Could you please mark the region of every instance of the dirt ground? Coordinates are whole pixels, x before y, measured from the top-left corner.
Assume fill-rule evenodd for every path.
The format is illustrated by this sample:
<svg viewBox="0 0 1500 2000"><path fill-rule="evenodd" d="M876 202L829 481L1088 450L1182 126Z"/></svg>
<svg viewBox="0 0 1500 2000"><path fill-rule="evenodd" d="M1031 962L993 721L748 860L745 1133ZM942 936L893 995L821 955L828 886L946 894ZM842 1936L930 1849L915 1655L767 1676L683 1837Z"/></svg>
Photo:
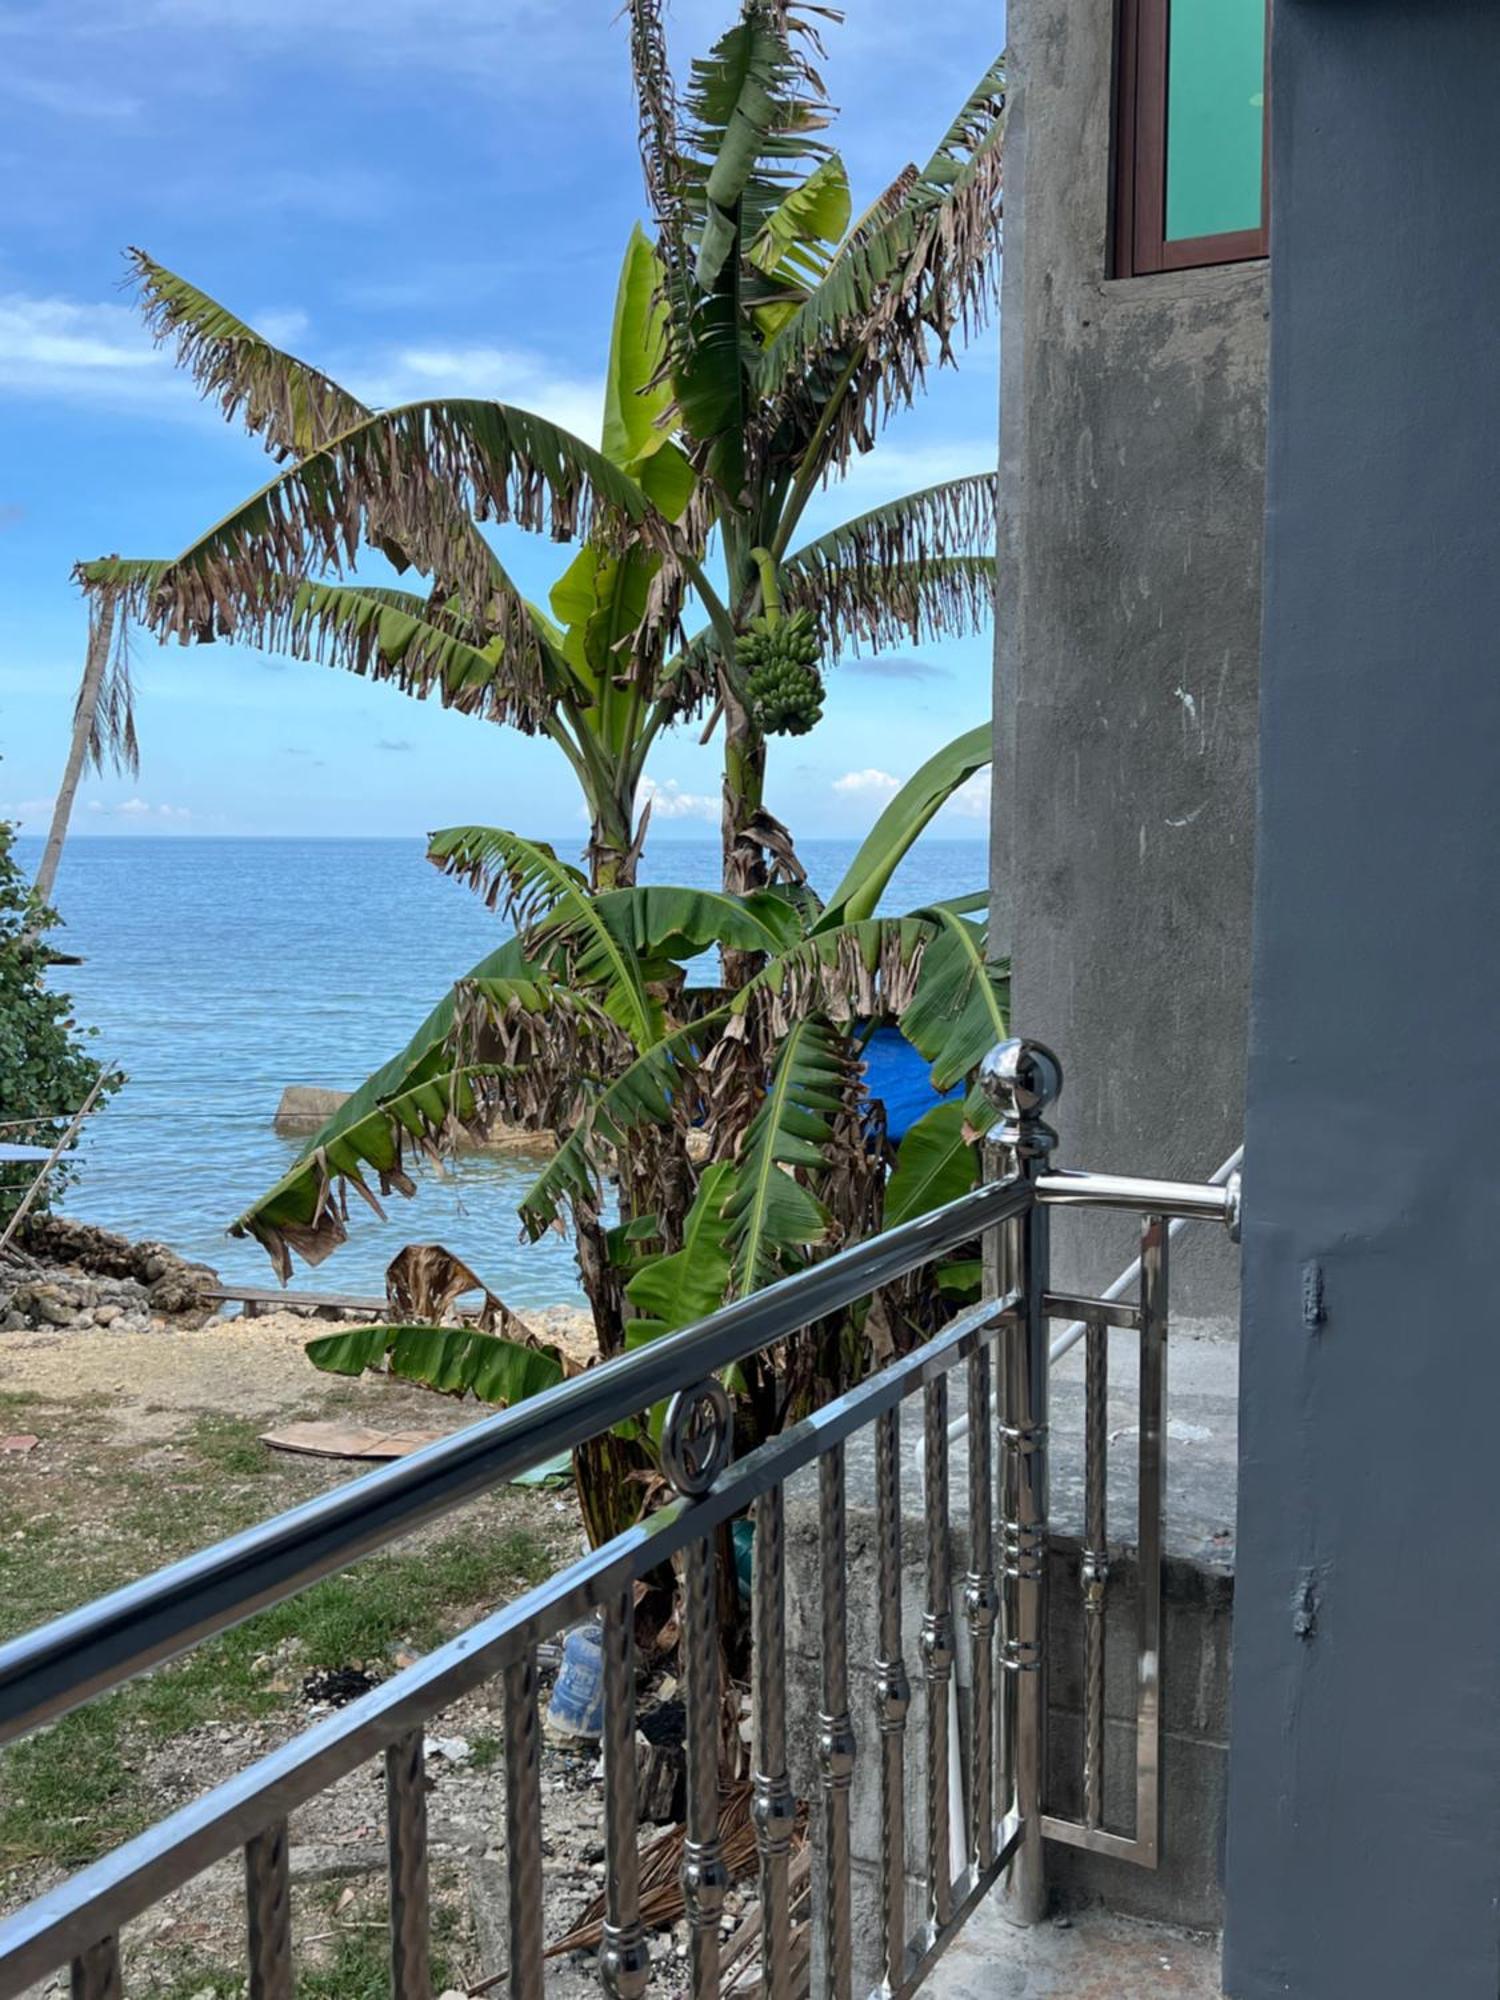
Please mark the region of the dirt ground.
<svg viewBox="0 0 1500 2000"><path fill-rule="evenodd" d="M385 1429L458 1427L486 1413L377 1376L346 1381L314 1372L302 1348L325 1324L284 1314L211 1322L199 1331L0 1333L0 1544L0 1639L27 1629L96 1594L363 1471L358 1464L272 1452L258 1434L284 1421L339 1417ZM327 1713L328 1675L383 1678L578 1552L580 1531L572 1491L505 1488L0 1755L0 1909L10 1910ZM503 1803L499 1687L486 1687L428 1726L435 1988L465 1993L505 1970ZM368 1766L292 1817L292 1868L300 1995L316 2000L361 2000L388 1992L381 1771ZM125 1931L125 1990L174 2000L236 2000L244 1991L243 1887L239 1859L230 1856ZM548 1745L543 1767L547 1937L563 1936L603 1882L602 1782L596 1751ZM681 1924L653 1939L653 1994L682 1992L686 1938ZM549 1994L596 1993L598 1970L589 1955L551 1962ZM538 1327L556 1338L574 1315L558 1312ZM35 1992L64 1993L65 1974ZM744 1908L737 1891L728 1923Z"/></svg>

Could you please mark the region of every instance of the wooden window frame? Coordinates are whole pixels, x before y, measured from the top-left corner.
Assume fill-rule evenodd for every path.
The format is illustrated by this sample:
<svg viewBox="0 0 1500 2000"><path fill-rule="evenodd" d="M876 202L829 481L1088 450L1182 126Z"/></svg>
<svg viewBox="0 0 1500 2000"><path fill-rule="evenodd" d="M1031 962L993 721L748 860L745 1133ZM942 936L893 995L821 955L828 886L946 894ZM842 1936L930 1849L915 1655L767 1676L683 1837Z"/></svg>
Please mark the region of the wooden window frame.
<svg viewBox="0 0 1500 2000"><path fill-rule="evenodd" d="M1269 132L1262 149L1262 222L1256 228L1170 241L1165 237L1170 0L1119 0L1117 45L1111 277L1120 278L1145 276L1265 258L1269 250ZM1269 107L1269 6L1268 2L1266 103Z"/></svg>

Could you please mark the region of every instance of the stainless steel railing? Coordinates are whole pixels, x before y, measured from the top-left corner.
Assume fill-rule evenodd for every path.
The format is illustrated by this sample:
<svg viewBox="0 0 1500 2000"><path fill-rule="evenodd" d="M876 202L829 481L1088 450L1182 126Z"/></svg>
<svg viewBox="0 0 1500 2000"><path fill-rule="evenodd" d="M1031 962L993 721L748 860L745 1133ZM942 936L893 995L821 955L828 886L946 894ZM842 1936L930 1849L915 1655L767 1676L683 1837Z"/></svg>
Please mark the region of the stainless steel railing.
<svg viewBox="0 0 1500 2000"><path fill-rule="evenodd" d="M671 1558L681 1559L688 1802L683 1876L694 1996L719 1995L719 1918L727 1881L719 1845L718 1674L713 1538L723 1523L753 1510L753 1795L762 1913L761 1991L778 1997L795 1992L789 1869L796 1806L788 1776L785 1665L785 1482L816 1460L822 1500L821 1926L826 1993L848 2000L854 1988L849 1813L856 1740L849 1692L844 1444L874 1429L880 1656L877 1676L884 1993L910 1995L1005 1868L1015 1867L1023 1904L1041 1897L1043 1834L1155 1859L1160 1688L1141 1698L1142 1780L1133 1838L1103 1831L1096 1730L1080 1827L1045 1817L1048 1321L1064 1312L1143 1329L1141 1477L1155 1481L1154 1535L1142 1504L1141 1567L1154 1570L1158 1646L1167 1217L1232 1219L1235 1198L1223 1188L1047 1172L1052 1136L1040 1117L1062 1082L1057 1060L1036 1044L1010 1042L988 1060L985 1085L1002 1116L990 1149L996 1179L975 1193L441 1442L0 1647L0 1743L17 1737L627 1417L669 1398L661 1455L678 1497L659 1511L0 1923L0 2000L67 1963L78 2000L121 1993L120 1927L216 1861L243 1850L251 2000L292 1994L288 1815L370 1758L385 1757L390 1885L391 1991L396 2000L430 2000L423 1726L464 1693L498 1677L503 1688L510 1994L529 2000L544 1993L538 1643L593 1610L603 1614L606 1910L599 1976L616 2000L646 1993L650 1961L639 1909L634 1749L633 1584ZM934 1339L735 1463L721 1371L978 1236L986 1241L987 1296ZM925 1919L907 1934L906 1733L912 1694L902 1650L901 1409L920 1394L926 1455L926 1607L921 1639L926 1764ZM1059 1299L1048 1291L1047 1213L1055 1202L1142 1210L1148 1217L1141 1306ZM963 1368L970 1425L970 1564L964 1588L974 1692L965 1735L966 1855L956 1872L950 1850L949 1690L953 1666L947 1442L950 1375Z"/></svg>

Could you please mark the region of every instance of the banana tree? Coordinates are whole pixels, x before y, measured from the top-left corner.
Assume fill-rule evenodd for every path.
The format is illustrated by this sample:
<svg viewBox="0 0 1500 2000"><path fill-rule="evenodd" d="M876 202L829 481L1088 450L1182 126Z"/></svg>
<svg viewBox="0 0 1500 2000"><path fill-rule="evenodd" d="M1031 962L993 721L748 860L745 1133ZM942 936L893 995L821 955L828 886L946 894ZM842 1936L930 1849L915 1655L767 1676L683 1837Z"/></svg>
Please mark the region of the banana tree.
<svg viewBox="0 0 1500 2000"><path fill-rule="evenodd" d="M693 68L680 99L667 65L660 0L632 0L630 14L646 179L658 237L634 246L620 311L643 336L615 361L602 450L522 407L475 399L434 399L371 413L316 371L277 353L211 301L141 259L149 317L205 388L292 462L168 564L137 573L90 565L83 579L95 591L134 586L133 612L161 637L227 636L301 646L424 691L441 675L441 692L556 739L598 792L596 841L614 857L599 882L628 880L635 837L622 803L589 767L604 751L568 711L618 693L616 722L633 743L632 717L649 743L660 703L675 713L710 693L724 719L724 889L739 894L764 886L790 841L763 806L767 734L817 707L817 673L802 641L815 632L822 658L974 628L990 614L995 480L987 473L934 485L798 544L805 513L820 486L873 446L883 418L915 401L932 360L946 361L991 310L998 252L1003 65L991 63L924 167L908 166L856 221L843 164L822 138L831 116L815 67L815 19L832 13L791 0L743 0L736 23ZM596 607L625 593L619 615L599 626L581 691L573 688L585 642L562 643L508 580L477 522L505 522L589 545L569 581ZM428 595L399 601L345 580L372 548L427 573ZM735 984L751 976L759 958L730 951L725 972ZM768 701L768 690L801 673L801 699ZM567 635L595 630L569 596ZM690 602L703 623L678 643Z"/></svg>
<svg viewBox="0 0 1500 2000"><path fill-rule="evenodd" d="M972 1121L984 1122L966 1090L984 1053L1006 1034L1007 970L988 957L979 894L888 918L877 911L894 871L939 807L989 758L987 725L938 753L891 801L828 902L773 886L738 897L666 886L593 895L552 852L501 829L458 828L433 836L430 858L508 908L517 936L459 987L454 1004L348 1114L337 1138L312 1152L236 1225L285 1258L290 1248L314 1256L343 1238L349 1183L374 1199L366 1175L409 1193L402 1148L443 1143L452 1122L484 1100L518 1117L534 1114L538 1092L553 1093L566 1138L521 1200L522 1227L532 1236L571 1224L604 1355L656 1338L853 1240L956 1197L976 1181ZM844 1387L877 1358L930 1331L942 1299L909 1285L734 1374L736 1421L744 1443L758 1441L792 1412ZM520 1365L493 1343L459 1329L371 1330L309 1347L316 1363L339 1371L384 1365L437 1389L489 1379L514 1398ZM871 1033L895 1026L927 1062L936 1103L892 1149L861 1061ZM579 1481L592 1529L618 1530L640 1490L618 1474L651 1464L661 1412L607 1446L610 1476ZM757 955L759 969L739 988L694 985L691 971L707 944ZM972 1266L960 1261L943 1274L949 1290L972 1283ZM558 1005L572 1010L566 1034L555 1032Z"/></svg>
<svg viewBox="0 0 1500 2000"><path fill-rule="evenodd" d="M585 546L567 564L549 593L548 612L524 598L458 497L437 487L372 530L372 543L396 569L426 572L425 592L320 577L296 563L267 569L249 590L208 585L191 618L173 627L184 641L233 640L355 672L486 721L546 736L564 755L578 783L589 819L588 869L597 887L632 882L646 825L637 803L647 758L662 729L701 706L713 682L706 663L674 661L670 678L664 672L663 647L672 592L660 556L642 543L626 547ZM178 358L203 391L265 442L276 458L304 465L333 437L369 421L373 413L321 372L280 350L212 299L138 250L130 253L145 315L158 341L175 340ZM666 353L657 261L639 228L630 237L619 280L606 372L601 451L606 461L639 482L668 520L679 516L694 483L691 468L659 424L671 392L659 378ZM80 565L77 574L105 619L122 610L148 626L171 588L173 562L112 558ZM453 580L458 570L474 585L466 598Z"/></svg>
<svg viewBox="0 0 1500 2000"><path fill-rule="evenodd" d="M787 1065L829 1055L843 1066L847 1117L821 1130L822 1166L800 1157L810 1176L845 1168L853 1122L867 1110L858 1072L859 1045L876 1025L897 1024L929 1064L938 1094L958 1085L1004 1030L1005 969L989 963L977 896L891 918L877 913L894 871L944 802L990 760L989 727L983 724L931 758L890 801L825 906L806 889L774 886L740 895L660 885L591 894L581 874L544 846L499 829L460 827L432 836L429 858L506 909L516 933L453 988L402 1052L369 1079L320 1131L291 1171L233 1224L234 1232L261 1240L285 1278L294 1254L315 1263L346 1240L350 1192L377 1204L381 1195L414 1193L411 1159L498 1115L563 1134L563 1143L525 1198L522 1221L532 1234L571 1221L604 1353L622 1346L629 1312L619 1239L604 1227L606 1164L617 1179L624 1224L657 1217L662 1255L677 1251L703 1165L755 1156L761 1169L736 1252L742 1282L763 1283L782 1253L801 1254L781 1236L788 1201L809 1214L770 1174L801 1101ZM754 957L759 970L737 990L697 983L694 968L713 950ZM852 1212L825 1224L842 1238L864 1226Z"/></svg>

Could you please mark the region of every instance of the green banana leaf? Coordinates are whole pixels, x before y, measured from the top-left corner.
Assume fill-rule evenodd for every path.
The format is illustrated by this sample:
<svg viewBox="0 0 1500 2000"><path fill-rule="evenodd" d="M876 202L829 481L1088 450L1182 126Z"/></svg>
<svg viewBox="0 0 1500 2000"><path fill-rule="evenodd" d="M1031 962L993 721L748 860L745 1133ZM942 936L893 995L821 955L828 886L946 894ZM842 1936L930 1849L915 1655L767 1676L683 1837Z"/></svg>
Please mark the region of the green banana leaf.
<svg viewBox="0 0 1500 2000"><path fill-rule="evenodd" d="M894 871L938 811L968 779L989 765L992 755L992 728L987 722L961 735L925 762L888 802L827 904L818 928L830 928L841 922L872 917Z"/></svg>
<svg viewBox="0 0 1500 2000"><path fill-rule="evenodd" d="M929 913L939 930L925 950L914 996L900 1018L902 1031L931 1065L933 1088L944 1093L973 1071L989 1051L1008 1036L1009 965L989 958L985 930L948 910L936 908Z"/></svg>
<svg viewBox="0 0 1500 2000"><path fill-rule="evenodd" d="M324 1372L348 1376L383 1368L392 1376L444 1394L472 1394L480 1401L506 1408L559 1385L566 1375L556 1354L475 1330L418 1324L351 1328L306 1342L305 1351L315 1366Z"/></svg>
<svg viewBox="0 0 1500 2000"><path fill-rule="evenodd" d="M626 1294L641 1316L626 1322L626 1347L638 1346L696 1323L723 1303L733 1264L726 1206L734 1186L736 1171L732 1164L720 1162L708 1165L702 1173L692 1207L684 1223L682 1247L675 1252L646 1261L626 1285Z"/></svg>
<svg viewBox="0 0 1500 2000"><path fill-rule="evenodd" d="M785 1169L802 1168L819 1177L831 1166L834 1117L844 1106L850 1080L851 1056L847 1037L818 1015L794 1023L780 1046L765 1100L747 1129L741 1148L738 1174L726 1203L727 1243L733 1257L733 1286L737 1295L756 1290L803 1263L807 1250L827 1239L830 1217L814 1193Z"/></svg>
<svg viewBox="0 0 1500 2000"><path fill-rule="evenodd" d="M896 1164L885 1190L884 1225L892 1228L970 1193L978 1183L979 1165L974 1146L965 1135L970 1105L953 1099L937 1104L910 1127L898 1148Z"/></svg>

